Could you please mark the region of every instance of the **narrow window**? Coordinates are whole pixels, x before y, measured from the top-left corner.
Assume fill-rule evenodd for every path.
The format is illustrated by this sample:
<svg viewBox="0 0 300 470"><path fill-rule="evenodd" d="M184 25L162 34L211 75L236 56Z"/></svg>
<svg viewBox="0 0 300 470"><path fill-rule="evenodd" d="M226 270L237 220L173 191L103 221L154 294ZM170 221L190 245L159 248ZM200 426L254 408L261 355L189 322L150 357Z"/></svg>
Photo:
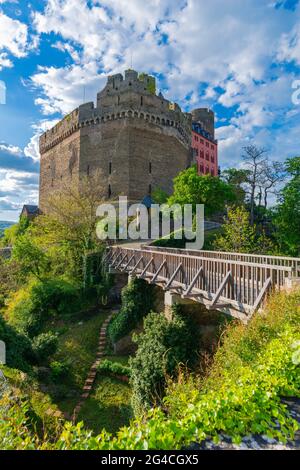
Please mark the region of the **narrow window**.
<svg viewBox="0 0 300 470"><path fill-rule="evenodd" d="M87 176L91 175L90 174L90 165L87 165Z"/></svg>
<svg viewBox="0 0 300 470"><path fill-rule="evenodd" d="M113 173L112 172L112 162L109 162L109 174Z"/></svg>
<svg viewBox="0 0 300 470"><path fill-rule="evenodd" d="M153 173L152 172L152 164L153 163L149 162L149 174Z"/></svg>
<svg viewBox="0 0 300 470"><path fill-rule="evenodd" d="M110 198L112 193L111 186L109 183L108 188L108 198Z"/></svg>
<svg viewBox="0 0 300 470"><path fill-rule="evenodd" d="M120 95L118 95L118 106L120 103Z"/></svg>
<svg viewBox="0 0 300 470"><path fill-rule="evenodd" d="M153 185L149 184L149 192L148 190L149 194L151 194L152 190L152 186Z"/></svg>

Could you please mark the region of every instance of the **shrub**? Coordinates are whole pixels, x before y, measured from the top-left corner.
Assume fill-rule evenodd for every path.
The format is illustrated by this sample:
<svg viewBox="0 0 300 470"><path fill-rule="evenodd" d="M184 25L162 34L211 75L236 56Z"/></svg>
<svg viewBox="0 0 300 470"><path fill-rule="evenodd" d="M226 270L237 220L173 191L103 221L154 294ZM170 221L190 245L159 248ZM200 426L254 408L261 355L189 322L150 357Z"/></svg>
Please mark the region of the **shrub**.
<svg viewBox="0 0 300 470"><path fill-rule="evenodd" d="M15 328L10 325L5 321L0 314L0 340L4 341L6 348L6 362L8 366L13 368L17 368L21 370L28 370L28 363L32 358L32 349L30 340L27 336L15 330Z"/></svg>
<svg viewBox="0 0 300 470"><path fill-rule="evenodd" d="M123 365L106 359L101 362L100 363L98 367L98 371L104 373L110 373L118 375L130 376L131 371L130 367L128 367Z"/></svg>
<svg viewBox="0 0 300 470"><path fill-rule="evenodd" d="M196 357L196 351L198 340L197 330L194 325L188 317L181 315L180 307L177 305L173 307L172 321L170 321L162 314L150 313L144 321L144 332L134 338L138 345L138 349L135 357L131 359L130 363L131 371L131 382L133 389L133 407L136 413L147 407L151 406L163 396L166 383L166 377L175 375L180 364L192 365Z"/></svg>
<svg viewBox="0 0 300 470"><path fill-rule="evenodd" d="M40 333L42 327L46 320L50 318L53 314L66 314L80 308L81 302L79 289L71 283L61 279L46 279L48 280L31 282L26 288L22 289L15 294L7 309L7 315L10 322L20 330L33 337Z"/></svg>
<svg viewBox="0 0 300 470"><path fill-rule="evenodd" d="M54 380L55 381L64 377L67 375L68 375L70 368L70 364L66 362L58 361L54 361L50 363L51 373L51 375Z"/></svg>
<svg viewBox="0 0 300 470"><path fill-rule="evenodd" d="M149 313L153 306L153 286L149 285L143 280L135 278L122 290L122 304L119 314L113 317L108 327L108 336L113 343L117 341L129 333L135 328L145 315Z"/></svg>
<svg viewBox="0 0 300 470"><path fill-rule="evenodd" d="M35 337L32 342L32 346L34 355L38 363L42 363L46 361L56 352L58 345L58 340L56 335L50 332L46 332L48 333L43 333Z"/></svg>

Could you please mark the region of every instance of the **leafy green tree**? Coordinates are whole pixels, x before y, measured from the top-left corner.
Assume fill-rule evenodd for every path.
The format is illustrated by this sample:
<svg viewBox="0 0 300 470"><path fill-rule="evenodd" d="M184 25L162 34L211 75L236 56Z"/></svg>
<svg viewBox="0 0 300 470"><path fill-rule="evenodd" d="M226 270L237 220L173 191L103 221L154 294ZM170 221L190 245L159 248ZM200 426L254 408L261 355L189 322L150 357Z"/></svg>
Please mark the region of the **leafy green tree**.
<svg viewBox="0 0 300 470"><path fill-rule="evenodd" d="M242 206L232 208L228 208L227 215L222 230L213 243L213 248L222 251L246 253L252 253L271 254L275 252L275 247L271 239L266 234L261 227L258 231L256 225L251 225L250 221L249 212Z"/></svg>
<svg viewBox="0 0 300 470"><path fill-rule="evenodd" d="M213 214L224 210L226 205L235 201L235 194L232 186L221 179L210 175L204 175L198 176L196 166L192 166L178 174L178 175L174 180L174 191L168 200L168 205L177 204L183 205L186 204L191 204L194 206L197 204L205 204L205 215L209 216Z"/></svg>
<svg viewBox="0 0 300 470"><path fill-rule="evenodd" d="M155 204L162 204L166 203L168 198L168 194L163 190L160 188L155 188L153 191L151 196Z"/></svg>
<svg viewBox="0 0 300 470"><path fill-rule="evenodd" d="M246 198L247 192L245 187L248 182L249 175L250 171L246 169L229 168L222 172L221 177L224 181L232 186L236 196L236 202L238 205L242 205L246 203Z"/></svg>
<svg viewBox="0 0 300 470"><path fill-rule="evenodd" d="M27 230L30 225L30 220L25 216L21 216L19 222L4 230L4 234L1 240L1 246L13 246L19 236L22 236Z"/></svg>
<svg viewBox="0 0 300 470"><path fill-rule="evenodd" d="M300 256L300 157L295 157L287 160L285 166L290 179L281 192L279 196L279 204L274 211L274 222L276 229L276 239L282 252L288 255L295 256Z"/></svg>
<svg viewBox="0 0 300 470"><path fill-rule="evenodd" d="M26 277L32 275L39 279L47 272L49 265L49 260L44 250L37 246L32 240L28 233L19 237L16 241L13 248L12 256L13 260L16 260L19 264L21 273Z"/></svg>

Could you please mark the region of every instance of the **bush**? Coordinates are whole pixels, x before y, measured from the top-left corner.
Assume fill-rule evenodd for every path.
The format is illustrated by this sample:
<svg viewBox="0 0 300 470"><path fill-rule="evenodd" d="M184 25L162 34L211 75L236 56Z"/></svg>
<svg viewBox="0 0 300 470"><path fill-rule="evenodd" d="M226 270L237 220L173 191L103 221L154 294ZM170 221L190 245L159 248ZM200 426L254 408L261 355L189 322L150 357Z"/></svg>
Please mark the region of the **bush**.
<svg viewBox="0 0 300 470"><path fill-rule="evenodd" d="M58 340L56 335L50 332L46 332L48 333L43 333L35 337L32 342L32 346L34 355L38 363L42 363L46 361L56 352L58 345Z"/></svg>
<svg viewBox="0 0 300 470"><path fill-rule="evenodd" d="M30 340L27 336L17 331L3 319L3 318L0 314L0 340L4 341L6 348L6 362L8 366L14 368L26 371L29 367L28 364L32 358L32 349Z"/></svg>
<svg viewBox="0 0 300 470"><path fill-rule="evenodd" d="M12 324L32 338L39 334L45 322L55 314L63 315L80 308L81 302L79 289L71 283L61 279L46 279L48 280L31 282L26 288L22 289L15 294L7 309L7 316Z"/></svg>
<svg viewBox="0 0 300 470"><path fill-rule="evenodd" d="M130 363L131 371L131 382L133 389L133 408L137 414L143 409L154 405L155 401L159 402L164 394L167 376L175 376L180 364L191 366L196 358L196 352L198 341L198 336L196 327L189 318L181 314L179 305L174 305L172 319L170 322L163 314L150 313L144 321L144 332L134 338L138 345L138 349L135 357L131 359Z"/></svg>
<svg viewBox="0 0 300 470"><path fill-rule="evenodd" d="M70 364L66 362L58 361L54 361L50 363L51 373L51 375L54 380L55 381L64 377L69 374L70 368Z"/></svg>
<svg viewBox="0 0 300 470"><path fill-rule="evenodd" d="M108 360L104 360L99 364L98 369L98 371L104 373L109 373L119 375L130 376L131 371L130 367L125 366L121 364Z"/></svg>
<svg viewBox="0 0 300 470"><path fill-rule="evenodd" d="M153 292L154 286L149 285L143 280L135 278L122 290L122 304L119 314L113 317L108 327L108 336L113 343L130 333L138 324L143 317L150 312L153 307Z"/></svg>

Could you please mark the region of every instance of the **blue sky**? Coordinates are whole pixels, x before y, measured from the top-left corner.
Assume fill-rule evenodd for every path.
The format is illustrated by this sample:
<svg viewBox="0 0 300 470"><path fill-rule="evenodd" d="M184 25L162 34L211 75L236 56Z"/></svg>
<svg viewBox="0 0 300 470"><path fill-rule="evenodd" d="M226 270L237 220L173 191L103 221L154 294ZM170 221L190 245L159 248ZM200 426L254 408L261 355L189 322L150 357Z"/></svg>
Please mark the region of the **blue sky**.
<svg viewBox="0 0 300 470"><path fill-rule="evenodd" d="M0 220L16 220L23 203L36 203L38 198L38 177L39 167L38 138L41 132L50 127L63 115L82 103L85 93L86 101L95 100L97 91L101 89L108 74L121 72L132 65L137 70L155 74L160 88L167 98L177 102L187 111L200 106L211 106L216 113L220 163L222 167L240 165L241 147L250 142L266 147L271 158L281 160L300 153L300 99L293 102L292 97L300 77L300 2L296 0L176 0L88 0L34 0L30 1L0 0L0 81L6 85L6 104L0 104Z"/></svg>

